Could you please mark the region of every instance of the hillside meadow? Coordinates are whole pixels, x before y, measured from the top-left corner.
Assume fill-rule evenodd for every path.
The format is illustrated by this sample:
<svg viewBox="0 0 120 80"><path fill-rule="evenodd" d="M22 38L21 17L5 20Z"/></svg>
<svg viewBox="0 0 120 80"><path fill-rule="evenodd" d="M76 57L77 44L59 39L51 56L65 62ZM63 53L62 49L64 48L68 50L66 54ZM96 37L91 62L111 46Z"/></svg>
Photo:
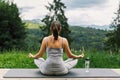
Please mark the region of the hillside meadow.
<svg viewBox="0 0 120 80"><path fill-rule="evenodd" d="M93 68L120 68L119 63L120 65L120 54L114 54L116 53L110 54L108 52L100 51L85 51L85 57L81 59L79 59L78 64L74 67L79 68L84 68L85 58L88 57L90 58L90 67ZM34 60L28 57L29 52L28 51L24 51L15 50L11 51L7 51L1 52L0 57L0 68L37 68L34 63ZM72 51L73 53L77 55L80 54L80 51ZM63 59L66 60L67 58L66 54L64 52L63 57ZM44 53L44 59L46 59L46 53ZM31 53L33 53L34 54L38 52L36 51L35 51Z"/></svg>
<svg viewBox="0 0 120 80"><path fill-rule="evenodd" d="M84 45L85 51L85 57L81 59L79 59L78 64L74 67L79 68L84 68L85 58L89 57L90 59L90 67L93 68L120 68L119 63L120 65L120 53L114 53L107 51L104 50L104 44L105 35L107 32L107 31L96 29L90 28L86 28L75 26L74 26L69 28L73 31L71 31L71 37L74 39L72 43L71 44L71 49L74 54L78 55L80 54L80 50ZM9 50L0 52L0 68L37 68L34 64L34 60L29 58L28 55L29 53L33 53L33 54L37 53L40 47L40 41L42 34L40 29L39 28L41 25L34 23L28 22L24 25L26 25L27 36L25 40L26 46L25 46L20 50L14 49L10 51ZM63 55L63 59L66 60L67 58L66 54L64 53ZM45 52L43 57L46 59L46 54Z"/></svg>

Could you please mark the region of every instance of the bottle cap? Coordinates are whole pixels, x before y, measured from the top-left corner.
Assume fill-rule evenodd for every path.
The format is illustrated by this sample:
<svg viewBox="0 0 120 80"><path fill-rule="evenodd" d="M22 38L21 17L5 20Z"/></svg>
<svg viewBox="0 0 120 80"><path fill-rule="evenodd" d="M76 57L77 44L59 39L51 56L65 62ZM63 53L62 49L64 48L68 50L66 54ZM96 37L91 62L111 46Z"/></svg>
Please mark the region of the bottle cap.
<svg viewBox="0 0 120 80"><path fill-rule="evenodd" d="M90 60L90 58L88 57L84 60Z"/></svg>

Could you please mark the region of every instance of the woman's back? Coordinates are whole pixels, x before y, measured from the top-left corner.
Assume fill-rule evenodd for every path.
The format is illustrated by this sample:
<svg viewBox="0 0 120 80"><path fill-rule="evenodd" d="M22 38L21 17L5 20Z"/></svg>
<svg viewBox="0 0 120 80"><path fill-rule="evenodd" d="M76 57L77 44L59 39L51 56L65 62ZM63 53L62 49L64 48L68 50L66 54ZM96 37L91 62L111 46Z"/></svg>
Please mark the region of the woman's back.
<svg viewBox="0 0 120 80"><path fill-rule="evenodd" d="M62 37L58 37L58 40L54 41L54 37L52 36L50 36L46 38L46 49L47 57L48 59L52 57L53 58L57 58L62 59L63 51L63 41Z"/></svg>
<svg viewBox="0 0 120 80"><path fill-rule="evenodd" d="M63 43L63 38L59 36L58 37L57 41L56 39L55 41L53 35L50 36L46 37L46 44L47 46L45 47L54 48L63 48L64 44Z"/></svg>
<svg viewBox="0 0 120 80"><path fill-rule="evenodd" d="M64 62L62 57L63 53L63 44L61 36L58 40L59 41L53 42L52 41L52 37L50 36L51 37L47 37L46 42L47 43L46 48L47 58L44 64L45 67L48 71L57 72L55 71L60 72L65 71L65 67ZM62 43L61 44L61 45L58 44Z"/></svg>

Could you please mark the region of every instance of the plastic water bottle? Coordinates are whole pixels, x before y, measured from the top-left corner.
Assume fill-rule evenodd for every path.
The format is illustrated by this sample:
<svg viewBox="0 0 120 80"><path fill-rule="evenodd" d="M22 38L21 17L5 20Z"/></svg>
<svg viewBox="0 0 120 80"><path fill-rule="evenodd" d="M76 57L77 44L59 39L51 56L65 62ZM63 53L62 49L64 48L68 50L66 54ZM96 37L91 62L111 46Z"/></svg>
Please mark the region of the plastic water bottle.
<svg viewBox="0 0 120 80"><path fill-rule="evenodd" d="M85 72L89 72L90 61L89 57L85 59Z"/></svg>

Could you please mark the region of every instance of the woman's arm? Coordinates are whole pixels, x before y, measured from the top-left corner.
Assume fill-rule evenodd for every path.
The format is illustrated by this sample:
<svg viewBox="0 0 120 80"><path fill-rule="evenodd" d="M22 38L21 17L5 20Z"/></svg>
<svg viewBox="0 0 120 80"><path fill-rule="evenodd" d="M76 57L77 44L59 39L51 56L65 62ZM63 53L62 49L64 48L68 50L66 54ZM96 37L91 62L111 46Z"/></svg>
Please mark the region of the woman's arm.
<svg viewBox="0 0 120 80"><path fill-rule="evenodd" d="M32 58L36 59L42 57L44 52L46 48L46 37L45 37L42 42L41 47L39 51L36 55L34 55L30 53L29 52L29 57Z"/></svg>
<svg viewBox="0 0 120 80"><path fill-rule="evenodd" d="M69 47L69 45L67 39L64 38L64 42L63 40L64 44L65 52L66 52L68 57L71 58L83 58L84 56L84 52L83 50L81 55L74 55L71 51Z"/></svg>

